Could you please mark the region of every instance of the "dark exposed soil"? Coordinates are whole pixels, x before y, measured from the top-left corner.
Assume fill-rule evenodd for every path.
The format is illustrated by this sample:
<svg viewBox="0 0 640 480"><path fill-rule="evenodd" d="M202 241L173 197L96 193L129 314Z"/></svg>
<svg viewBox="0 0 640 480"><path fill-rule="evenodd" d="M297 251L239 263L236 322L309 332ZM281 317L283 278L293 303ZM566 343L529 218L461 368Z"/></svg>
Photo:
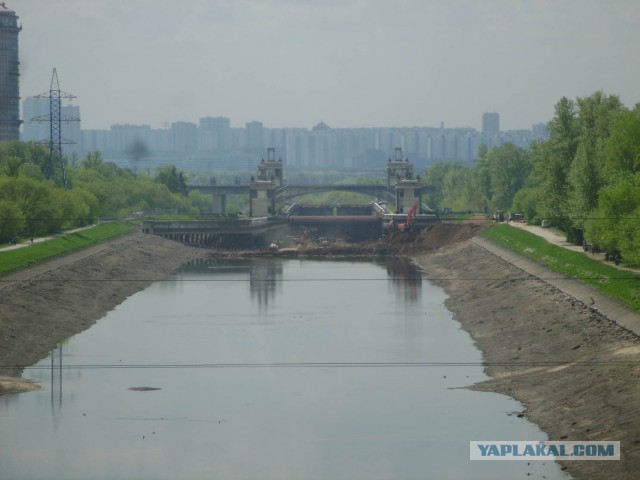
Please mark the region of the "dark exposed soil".
<svg viewBox="0 0 640 480"><path fill-rule="evenodd" d="M348 244L344 242L328 243L325 247L313 242L304 247L280 249L276 251L265 250L223 250L209 252L210 257L276 257L283 258L352 256L369 257L407 255L432 252L442 249L449 245L470 239L488 227L482 224L467 223L463 224L440 223L418 231L392 232L378 240L368 242Z"/></svg>

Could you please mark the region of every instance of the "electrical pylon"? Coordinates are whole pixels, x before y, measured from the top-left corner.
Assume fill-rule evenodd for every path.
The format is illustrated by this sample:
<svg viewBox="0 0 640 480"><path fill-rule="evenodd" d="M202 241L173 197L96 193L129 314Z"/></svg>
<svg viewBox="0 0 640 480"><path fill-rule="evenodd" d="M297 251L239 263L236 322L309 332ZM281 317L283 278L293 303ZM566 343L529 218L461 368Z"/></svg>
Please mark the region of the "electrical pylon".
<svg viewBox="0 0 640 480"><path fill-rule="evenodd" d="M63 183L65 188L69 187L68 179L65 168L62 150L62 144L74 144L75 142L62 137L61 132L62 122L80 121L80 119L75 117L65 116L61 115L61 105L62 99L71 99L76 98L75 96L60 90L56 68L54 67L49 91L36 96L35 98L45 98L49 99L49 114L35 117L30 120L40 122L49 122L50 126L50 138L36 142L42 144L48 144L50 149L50 153L45 175L50 179L54 173L54 165L59 164L61 169Z"/></svg>

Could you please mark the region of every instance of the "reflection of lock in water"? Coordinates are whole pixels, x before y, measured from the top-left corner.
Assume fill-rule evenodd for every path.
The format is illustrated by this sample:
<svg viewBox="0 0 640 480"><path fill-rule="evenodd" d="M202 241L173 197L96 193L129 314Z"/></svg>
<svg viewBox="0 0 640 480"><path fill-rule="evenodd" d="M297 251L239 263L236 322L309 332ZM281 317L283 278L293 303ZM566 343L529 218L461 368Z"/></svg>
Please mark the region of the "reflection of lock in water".
<svg viewBox="0 0 640 480"><path fill-rule="evenodd" d="M61 342L51 351L50 355L51 359L50 376L51 408L53 421L55 426L58 427L61 418L62 396L62 355L63 355Z"/></svg>
<svg viewBox="0 0 640 480"><path fill-rule="evenodd" d="M420 296L422 284L422 273L413 260L406 258L400 258L389 260L387 264L387 274L390 277L398 295L406 301L413 303L417 302Z"/></svg>

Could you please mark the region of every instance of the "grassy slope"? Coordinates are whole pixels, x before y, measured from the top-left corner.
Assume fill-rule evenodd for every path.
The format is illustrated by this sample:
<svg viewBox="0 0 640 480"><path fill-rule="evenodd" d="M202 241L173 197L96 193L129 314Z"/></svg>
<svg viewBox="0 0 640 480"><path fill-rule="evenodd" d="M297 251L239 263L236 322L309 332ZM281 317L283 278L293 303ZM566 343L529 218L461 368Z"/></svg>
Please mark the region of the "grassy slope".
<svg viewBox="0 0 640 480"><path fill-rule="evenodd" d="M550 244L545 240L526 231L505 225L498 225L485 231L482 235L502 246L525 256L569 277L576 278L606 294L622 301L637 311L640 311L640 276L628 271L621 270L591 258L587 255Z"/></svg>
<svg viewBox="0 0 640 480"><path fill-rule="evenodd" d="M26 267L38 262L79 249L87 247L135 230L135 227L128 223L117 222L103 224L86 230L59 237L19 249L0 252L0 274L13 270Z"/></svg>

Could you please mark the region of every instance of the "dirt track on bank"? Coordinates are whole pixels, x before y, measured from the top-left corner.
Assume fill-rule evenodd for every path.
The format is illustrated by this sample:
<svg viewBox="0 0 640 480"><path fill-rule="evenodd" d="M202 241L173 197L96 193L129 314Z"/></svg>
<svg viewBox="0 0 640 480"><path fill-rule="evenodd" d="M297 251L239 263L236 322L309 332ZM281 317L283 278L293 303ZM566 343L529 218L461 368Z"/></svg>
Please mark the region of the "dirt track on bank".
<svg viewBox="0 0 640 480"><path fill-rule="evenodd" d="M411 255L426 270L426 275L444 288L449 295L447 305L482 350L491 379L473 388L508 394L525 405L527 417L539 425L554 440L618 440L622 442L622 462L590 461L564 463L574 478L636 478L640 467L640 343L637 337L563 294L546 282L531 276L468 240L483 228L477 225L443 225L420 235L393 236L359 250L365 254L393 253ZM129 296L157 280L166 278L178 267L189 260L206 256L208 252L149 235L134 234L0 278L0 365L12 367L2 369L0 375L18 376L21 369L40 360L61 340L86 329ZM357 254L357 249L342 254Z"/></svg>

